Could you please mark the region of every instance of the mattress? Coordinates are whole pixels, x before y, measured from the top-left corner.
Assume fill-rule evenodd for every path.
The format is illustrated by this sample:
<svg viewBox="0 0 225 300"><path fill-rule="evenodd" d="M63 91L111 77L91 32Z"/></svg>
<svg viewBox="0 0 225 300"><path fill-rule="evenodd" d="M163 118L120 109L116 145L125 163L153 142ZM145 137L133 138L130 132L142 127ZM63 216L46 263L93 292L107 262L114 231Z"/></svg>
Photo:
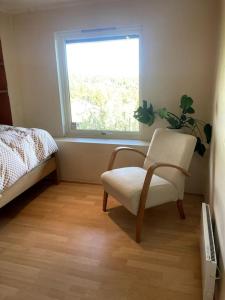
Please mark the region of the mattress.
<svg viewBox="0 0 225 300"><path fill-rule="evenodd" d="M52 136L46 131L41 129L16 127L5 125L0 125L0 193L1 193L15 183L19 179L41 163L58 150L57 146Z"/></svg>

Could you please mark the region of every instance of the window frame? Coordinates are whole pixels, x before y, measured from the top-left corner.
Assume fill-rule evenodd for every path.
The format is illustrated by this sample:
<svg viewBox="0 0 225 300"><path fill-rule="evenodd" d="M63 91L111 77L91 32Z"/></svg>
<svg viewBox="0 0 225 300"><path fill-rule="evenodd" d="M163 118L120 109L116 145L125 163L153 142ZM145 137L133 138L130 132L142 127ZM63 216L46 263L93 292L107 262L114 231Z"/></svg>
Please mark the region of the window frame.
<svg viewBox="0 0 225 300"><path fill-rule="evenodd" d="M70 100L69 86L69 82L67 64L66 49L66 45L68 41L76 40L80 40L100 38L104 39L116 37L121 36L137 35L139 38L139 104L141 97L141 54L142 32L141 27L121 27L120 28L114 27L105 28L87 29L76 30L63 32L55 32L55 43L56 57L58 76L59 93L60 97L60 103L62 119L63 131L64 136L73 137L95 138L112 139L136 139L140 138L141 132L141 127L139 122L139 131L121 131L99 130L94 130L90 129L86 130L81 130L77 129L75 124L72 123L71 105Z"/></svg>

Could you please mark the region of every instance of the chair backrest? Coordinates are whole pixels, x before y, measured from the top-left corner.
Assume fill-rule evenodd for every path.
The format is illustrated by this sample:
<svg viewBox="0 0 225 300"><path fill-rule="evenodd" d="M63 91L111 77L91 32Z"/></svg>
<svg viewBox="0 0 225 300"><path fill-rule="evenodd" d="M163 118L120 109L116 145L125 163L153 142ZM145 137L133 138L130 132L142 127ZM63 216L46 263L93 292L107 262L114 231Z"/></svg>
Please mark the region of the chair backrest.
<svg viewBox="0 0 225 300"><path fill-rule="evenodd" d="M188 171L190 164L192 158L196 143L196 138L192 135L180 133L174 130L170 129L156 129L151 140L146 158L144 162L144 168L147 169L155 162L168 163L178 165ZM179 170L171 168L163 167L155 170L155 174L169 181L175 185L179 193L179 198L183 200L184 189L185 177Z"/></svg>

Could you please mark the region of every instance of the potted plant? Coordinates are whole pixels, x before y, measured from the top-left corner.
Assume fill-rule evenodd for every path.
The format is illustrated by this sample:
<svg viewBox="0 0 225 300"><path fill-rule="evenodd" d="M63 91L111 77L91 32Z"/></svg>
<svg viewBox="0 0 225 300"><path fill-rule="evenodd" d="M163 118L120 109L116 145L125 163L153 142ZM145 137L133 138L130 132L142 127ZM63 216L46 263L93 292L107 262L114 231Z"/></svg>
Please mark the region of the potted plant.
<svg viewBox="0 0 225 300"><path fill-rule="evenodd" d="M146 100L143 101L143 106L139 106L137 110L134 113L134 118L140 122L149 126L150 126L154 123L156 118L159 117L166 120L169 124L168 128L173 129L185 129L192 135L196 136L197 140L195 150L199 155L204 156L206 149L206 145L210 144L211 140L212 132L212 126L204 121L194 118L193 115L195 111L193 107L193 99L187 95L183 95L180 100L180 113L181 114L177 115L169 111L165 108L160 108L155 110L152 104L148 104Z"/></svg>

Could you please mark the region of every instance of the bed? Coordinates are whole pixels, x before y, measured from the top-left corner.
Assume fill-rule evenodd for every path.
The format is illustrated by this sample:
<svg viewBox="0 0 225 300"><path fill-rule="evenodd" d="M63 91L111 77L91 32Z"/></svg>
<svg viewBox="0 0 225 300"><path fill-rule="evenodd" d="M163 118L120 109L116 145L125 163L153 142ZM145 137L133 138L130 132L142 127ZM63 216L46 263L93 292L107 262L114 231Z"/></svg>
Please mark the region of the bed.
<svg viewBox="0 0 225 300"><path fill-rule="evenodd" d="M0 125L0 208L2 207L39 181L50 174L52 174L57 182L57 175L56 154L58 149L54 140L48 132L44 130L35 128L27 129L29 128L16 127L5 125Z"/></svg>

